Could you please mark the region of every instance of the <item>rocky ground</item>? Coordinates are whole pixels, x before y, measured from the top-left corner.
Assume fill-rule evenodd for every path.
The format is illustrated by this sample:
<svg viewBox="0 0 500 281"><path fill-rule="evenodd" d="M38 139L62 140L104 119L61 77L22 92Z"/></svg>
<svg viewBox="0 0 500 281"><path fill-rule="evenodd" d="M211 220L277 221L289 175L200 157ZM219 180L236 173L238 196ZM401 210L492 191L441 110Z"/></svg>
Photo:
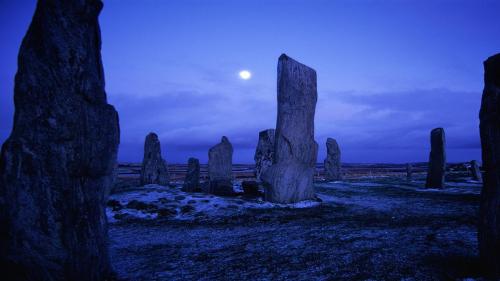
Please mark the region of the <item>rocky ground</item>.
<svg viewBox="0 0 500 281"><path fill-rule="evenodd" d="M480 184L472 181L464 172L453 172L448 175L446 188L442 190L423 189L426 174L418 174L413 182L407 182L406 178L394 176L360 177L339 182L316 183L318 200L289 205L270 204L260 198L232 197L220 197L199 193L188 194L180 191L180 183L170 187L151 185L126 189L112 195L108 204L109 233L113 266L119 279L132 280L336 280L340 279L361 280L461 280L478 277L478 269L476 229ZM236 183L235 190L241 189Z"/></svg>

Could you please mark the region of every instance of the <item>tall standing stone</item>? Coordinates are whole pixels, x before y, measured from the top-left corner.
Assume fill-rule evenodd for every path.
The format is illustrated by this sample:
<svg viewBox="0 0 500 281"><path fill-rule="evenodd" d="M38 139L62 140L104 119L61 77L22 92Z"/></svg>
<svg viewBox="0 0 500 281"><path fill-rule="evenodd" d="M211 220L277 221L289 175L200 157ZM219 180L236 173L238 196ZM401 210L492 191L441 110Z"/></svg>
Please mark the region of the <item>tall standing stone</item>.
<svg viewBox="0 0 500 281"><path fill-rule="evenodd" d="M411 164L409 163L407 163L406 166L406 173L407 181L411 181L412 179L413 168Z"/></svg>
<svg viewBox="0 0 500 281"><path fill-rule="evenodd" d="M166 161L162 158L161 153L161 146L158 137L155 133L149 133L146 137L144 147L144 155L142 164L141 169L141 173L140 177L141 185L152 184L157 184L166 186L169 185L169 176L168 167Z"/></svg>
<svg viewBox="0 0 500 281"><path fill-rule="evenodd" d="M283 54L278 60L278 110L275 140L275 153L273 164L261 177L266 188L265 199L272 202L289 203L315 198L313 182L318 146L314 139L314 118L317 99L316 74L315 70L296 61Z"/></svg>
<svg viewBox="0 0 500 281"><path fill-rule="evenodd" d="M328 181L334 181L342 179L341 170L341 154L339 146L336 140L332 138L328 138L326 143L327 151L327 156L325 160L324 159L325 179Z"/></svg>
<svg viewBox="0 0 500 281"><path fill-rule="evenodd" d="M233 148L227 137L223 136L220 143L209 149L208 172L209 180L208 184L205 188L205 192L223 196L229 196L234 194L232 180L232 160Z"/></svg>
<svg viewBox="0 0 500 281"><path fill-rule="evenodd" d="M199 160L195 158L189 158L188 163L187 171L184 183L182 189L183 191L188 192L194 192L199 190L200 188L200 167Z"/></svg>
<svg viewBox="0 0 500 281"><path fill-rule="evenodd" d="M484 79L485 84L482 99L480 114L480 132L482 151L482 165L484 170L483 185L481 196L479 229L478 233L481 264L484 266L485 272L492 280L496 280L500 279L500 53L487 59L484 63L485 74Z"/></svg>
<svg viewBox="0 0 500 281"><path fill-rule="evenodd" d="M470 166L471 171L472 179L476 181L482 182L482 175L478 164L476 160L472 160L470 163L471 168Z"/></svg>
<svg viewBox="0 0 500 281"><path fill-rule="evenodd" d="M20 280L103 280L111 271L107 243L107 221L105 213L105 205L112 182L119 140L118 114L112 106L108 104L104 87L104 75L100 52L101 42L98 16L102 8L101 0L39 0L31 24L21 44L14 90L15 112L12 132L2 147L0 161L0 262L2 278Z"/></svg>
<svg viewBox="0 0 500 281"><path fill-rule="evenodd" d="M426 188L443 188L445 180L446 161L445 144L445 134L443 128L436 128L431 131L431 151L429 157L428 169L426 183Z"/></svg>
<svg viewBox="0 0 500 281"><path fill-rule="evenodd" d="M272 164L274 156L275 130L273 129L267 129L259 133L259 139L258 143L254 157L255 163L255 174L257 180L261 180L261 176Z"/></svg>

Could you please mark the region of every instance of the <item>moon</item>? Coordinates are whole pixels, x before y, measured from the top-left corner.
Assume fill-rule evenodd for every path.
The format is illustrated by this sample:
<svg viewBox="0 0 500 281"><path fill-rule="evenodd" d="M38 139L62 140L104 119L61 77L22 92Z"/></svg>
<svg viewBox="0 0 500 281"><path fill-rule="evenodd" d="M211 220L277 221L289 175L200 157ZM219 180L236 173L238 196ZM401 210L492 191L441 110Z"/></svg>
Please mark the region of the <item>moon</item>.
<svg viewBox="0 0 500 281"><path fill-rule="evenodd" d="M239 74L240 78L244 80L248 80L250 79L252 75L250 71L246 70L243 70L239 72Z"/></svg>

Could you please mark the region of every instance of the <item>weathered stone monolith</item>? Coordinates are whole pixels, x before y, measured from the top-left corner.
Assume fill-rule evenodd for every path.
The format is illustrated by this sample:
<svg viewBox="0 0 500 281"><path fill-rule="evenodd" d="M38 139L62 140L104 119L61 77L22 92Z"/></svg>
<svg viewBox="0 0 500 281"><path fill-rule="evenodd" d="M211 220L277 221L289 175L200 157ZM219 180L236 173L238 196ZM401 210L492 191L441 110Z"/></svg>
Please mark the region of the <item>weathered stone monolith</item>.
<svg viewBox="0 0 500 281"><path fill-rule="evenodd" d="M316 74L315 70L296 61L283 54L278 60L278 110L275 140L275 153L273 163L261 177L266 188L265 199L272 202L289 203L315 198L313 183L318 146L314 139L314 118L317 99Z"/></svg>
<svg viewBox="0 0 500 281"><path fill-rule="evenodd" d="M169 175L167 162L162 158L161 152L161 148L159 140L156 134L151 132L147 135L145 139L144 150L144 154L141 169L141 173L140 177L141 185L153 184L157 184L167 186L169 185Z"/></svg>
<svg viewBox="0 0 500 281"><path fill-rule="evenodd" d="M472 160L470 163L470 169L471 175L473 180L477 181L482 182L482 175L478 164L476 160Z"/></svg>
<svg viewBox="0 0 500 281"><path fill-rule="evenodd" d="M188 163L187 171L184 183L182 189L183 191L188 192L194 192L199 190L200 188L200 167L199 160L195 158L189 158Z"/></svg>
<svg viewBox="0 0 500 281"><path fill-rule="evenodd" d="M118 114L112 106L108 104L104 86L104 75L100 52L101 42L98 18L103 4L98 0L39 0L31 24L20 47L14 93L15 109L13 128L9 137L2 147L0 161L0 264L3 280L105 280L111 271L107 243L107 221L105 213L105 206L112 182L119 140Z"/></svg>
<svg viewBox="0 0 500 281"><path fill-rule="evenodd" d="M445 180L446 161L445 144L445 134L443 128L436 128L431 131L431 151L429 157L428 169L426 183L426 188L443 188Z"/></svg>
<svg viewBox="0 0 500 281"><path fill-rule="evenodd" d="M259 139L258 143L254 157L255 163L255 174L257 180L261 180L261 176L272 164L274 156L274 149L275 129L267 129L259 133Z"/></svg>
<svg viewBox="0 0 500 281"><path fill-rule="evenodd" d="M324 159L325 180L330 181L336 181L342 179L341 170L341 154L339 146L336 140L332 138L328 138L326 143L327 151L327 156L325 160Z"/></svg>
<svg viewBox="0 0 500 281"><path fill-rule="evenodd" d="M487 59L484 63L485 74L484 79L485 84L482 99L480 114L480 132L482 151L482 164L484 172L482 193L481 191L480 215L479 230L478 232L481 263L485 272L486 276L493 280L500 280L500 53Z"/></svg>
<svg viewBox="0 0 500 281"><path fill-rule="evenodd" d="M220 143L209 149L208 171L209 181L205 188L205 192L223 196L229 196L234 194L232 180L232 160L233 148L227 137L223 136Z"/></svg>

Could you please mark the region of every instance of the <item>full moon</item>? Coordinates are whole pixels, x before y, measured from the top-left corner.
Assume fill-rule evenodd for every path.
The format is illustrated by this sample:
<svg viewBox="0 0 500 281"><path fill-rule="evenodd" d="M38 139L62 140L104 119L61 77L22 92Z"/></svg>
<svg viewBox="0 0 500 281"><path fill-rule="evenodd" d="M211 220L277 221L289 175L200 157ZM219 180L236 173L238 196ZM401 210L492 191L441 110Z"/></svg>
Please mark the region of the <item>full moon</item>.
<svg viewBox="0 0 500 281"><path fill-rule="evenodd" d="M241 79L246 80L250 79L252 74L247 70L243 70L239 72L239 75Z"/></svg>

